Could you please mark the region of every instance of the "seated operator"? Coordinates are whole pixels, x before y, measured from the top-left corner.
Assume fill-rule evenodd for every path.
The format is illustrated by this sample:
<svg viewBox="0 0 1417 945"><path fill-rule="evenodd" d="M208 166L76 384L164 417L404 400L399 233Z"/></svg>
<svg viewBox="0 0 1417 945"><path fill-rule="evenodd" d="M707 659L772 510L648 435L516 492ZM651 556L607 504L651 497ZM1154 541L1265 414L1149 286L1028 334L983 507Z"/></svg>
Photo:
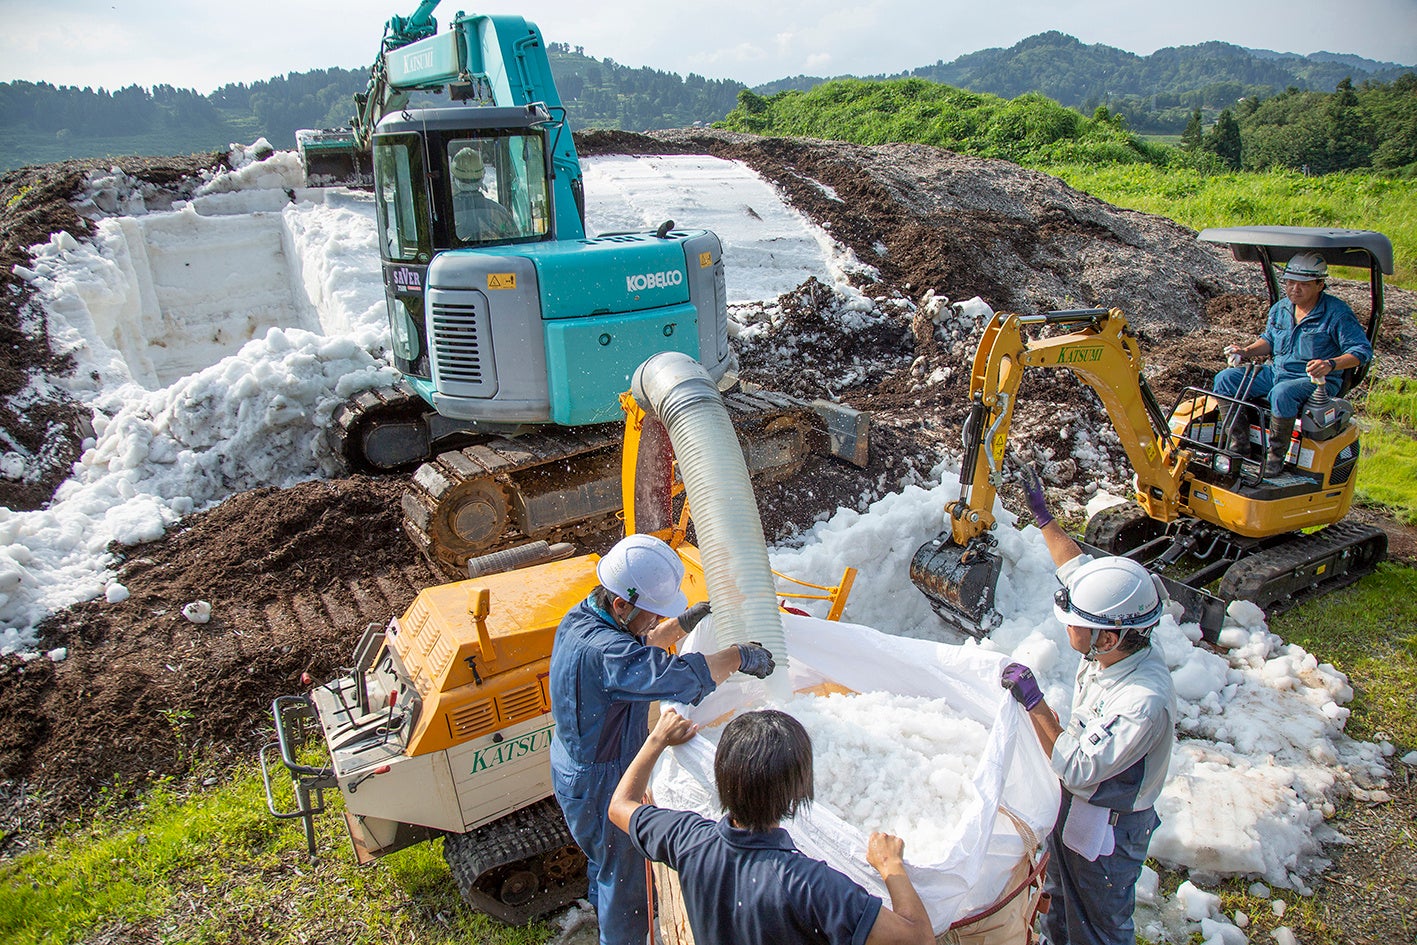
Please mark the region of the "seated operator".
<svg viewBox="0 0 1417 945"><path fill-rule="evenodd" d="M1324 291L1328 265L1317 253L1298 253L1289 260L1281 277L1285 296L1269 309L1266 327L1258 339L1245 346L1228 345L1224 352L1233 363L1273 355L1273 364L1259 367L1245 395L1253 401L1268 396L1271 407L1268 456L1264 465L1265 476L1281 472L1297 416L1320 378L1329 392L1336 395L1341 385L1341 371L1365 364L1372 356L1372 346L1349 305ZM1232 366L1216 374L1212 390L1225 396L1239 396L1247 370ZM1248 452L1248 419L1241 416L1229 433L1231 451Z"/></svg>
<svg viewBox="0 0 1417 945"><path fill-rule="evenodd" d="M484 179L484 163L478 152L469 146L457 151L451 162L451 172L456 235L460 240L476 242L496 241L518 235L518 227L510 212L499 203L485 195L481 190Z"/></svg>

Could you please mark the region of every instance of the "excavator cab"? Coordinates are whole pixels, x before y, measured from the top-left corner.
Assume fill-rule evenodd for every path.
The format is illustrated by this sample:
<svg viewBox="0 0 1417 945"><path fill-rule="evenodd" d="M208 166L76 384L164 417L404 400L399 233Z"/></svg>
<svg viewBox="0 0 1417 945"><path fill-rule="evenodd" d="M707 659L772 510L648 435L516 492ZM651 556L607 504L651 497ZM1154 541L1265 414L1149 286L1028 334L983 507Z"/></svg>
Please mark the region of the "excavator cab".
<svg viewBox="0 0 1417 945"><path fill-rule="evenodd" d="M432 378L425 307L428 267L437 254L457 249L509 246L555 240L558 234L550 213L551 168L548 129L560 127L541 106L522 108L434 109L392 114L381 121L373 139L376 220L395 365L407 377Z"/></svg>

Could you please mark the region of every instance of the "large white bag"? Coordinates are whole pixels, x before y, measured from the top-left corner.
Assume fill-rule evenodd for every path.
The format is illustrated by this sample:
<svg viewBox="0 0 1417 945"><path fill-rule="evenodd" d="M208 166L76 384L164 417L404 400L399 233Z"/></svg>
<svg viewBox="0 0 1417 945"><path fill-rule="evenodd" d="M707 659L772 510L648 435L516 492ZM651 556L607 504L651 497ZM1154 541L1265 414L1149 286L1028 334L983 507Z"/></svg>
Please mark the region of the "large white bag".
<svg viewBox="0 0 1417 945"><path fill-rule="evenodd" d="M929 913L937 935L954 921L988 906L1002 894L1010 873L1024 853L1024 842L1009 818L998 813L1004 805L1038 837L1046 836L1055 821L1059 800L1059 785L1021 707L998 684L1005 657L972 645L956 646L893 636L862 626L784 614L783 623L790 660L790 684L795 693L830 682L859 693L878 691L928 698L946 696L961 714L990 728L988 740L973 779L974 795L960 820L957 839L944 861L929 863L912 862L910 837L905 835L908 872ZM867 834L817 803L786 825L801 852L825 861L889 903L883 882L865 860ZM722 815L714 788L713 757L715 738L699 737L666 753L651 782L655 802L662 807L694 810L713 819ZM763 683L737 673L697 706L671 706L702 726L721 725L737 709L765 704L766 690ZM681 647L685 652L716 649L708 620Z"/></svg>

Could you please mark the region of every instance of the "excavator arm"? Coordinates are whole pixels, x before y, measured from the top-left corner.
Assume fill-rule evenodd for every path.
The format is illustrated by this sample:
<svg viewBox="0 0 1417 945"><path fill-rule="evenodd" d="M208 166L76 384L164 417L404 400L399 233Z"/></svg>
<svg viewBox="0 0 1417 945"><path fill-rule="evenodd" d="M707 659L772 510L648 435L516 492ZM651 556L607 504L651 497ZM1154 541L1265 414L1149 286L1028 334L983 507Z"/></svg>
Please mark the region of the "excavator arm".
<svg viewBox="0 0 1417 945"><path fill-rule="evenodd" d="M969 410L964 423L959 498L945 505L946 530L918 550L911 568L912 578L941 616L972 635L985 636L1001 620L992 603L1001 563L991 532L996 525L992 511L998 488L1004 481L1003 462L1020 383L1027 368L1060 368L1070 370L1098 394L1135 470L1138 502L1158 521L1169 522L1178 516L1180 488L1189 455L1176 449L1163 412L1141 374L1142 360L1139 344L1121 310L1085 309L1031 315L999 314L984 329L972 366ZM1070 328L1069 332L1030 340L1024 330L1051 326Z"/></svg>
<svg viewBox="0 0 1417 945"><path fill-rule="evenodd" d="M313 186L372 184L371 145L378 124L385 115L404 109L414 91L439 92L446 88L452 100L502 107L540 108L557 131L553 139L552 172L558 192L564 186L569 199L556 202L583 215L580 164L539 29L520 16L457 14L445 32L440 33L432 13L440 0L423 0L411 17L392 17L385 25L384 35L365 90L354 96L355 114L348 129L296 132L308 182ZM572 222L558 219L564 234Z"/></svg>

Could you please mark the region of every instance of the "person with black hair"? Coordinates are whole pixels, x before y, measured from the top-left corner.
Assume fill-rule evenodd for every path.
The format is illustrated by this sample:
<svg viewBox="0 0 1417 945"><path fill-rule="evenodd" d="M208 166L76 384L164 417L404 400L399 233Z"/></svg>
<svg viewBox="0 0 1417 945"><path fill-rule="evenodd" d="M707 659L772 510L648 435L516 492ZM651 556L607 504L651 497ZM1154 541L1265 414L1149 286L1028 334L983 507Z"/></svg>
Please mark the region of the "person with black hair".
<svg viewBox="0 0 1417 945"><path fill-rule="evenodd" d="M801 943L850 943L856 945L926 945L935 941L930 919L904 868L902 839L879 831L870 835L865 859L879 872L890 895L893 908L826 863L801 854L780 824L814 799L811 737L794 717L775 709L743 713L725 725L715 754L714 775L725 817L716 822L690 811L669 810L642 802L656 761L667 747L685 743L699 731L697 726L670 710L665 711L611 797L610 819L648 859L666 864L678 872L690 927L696 942L786 945Z"/></svg>

